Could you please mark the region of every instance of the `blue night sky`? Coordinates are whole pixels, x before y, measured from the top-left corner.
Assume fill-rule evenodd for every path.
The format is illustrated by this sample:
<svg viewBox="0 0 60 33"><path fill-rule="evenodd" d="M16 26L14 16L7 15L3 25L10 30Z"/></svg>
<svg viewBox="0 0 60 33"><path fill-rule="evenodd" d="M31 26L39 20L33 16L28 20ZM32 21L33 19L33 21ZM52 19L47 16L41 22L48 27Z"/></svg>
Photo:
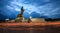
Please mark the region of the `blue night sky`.
<svg viewBox="0 0 60 33"><path fill-rule="evenodd" d="M3 20L8 18L11 19L15 19L20 12L21 7L23 6L24 8L24 15L23 13L24 18L29 18L31 16L34 18L60 18L60 0L0 0L0 20Z"/></svg>

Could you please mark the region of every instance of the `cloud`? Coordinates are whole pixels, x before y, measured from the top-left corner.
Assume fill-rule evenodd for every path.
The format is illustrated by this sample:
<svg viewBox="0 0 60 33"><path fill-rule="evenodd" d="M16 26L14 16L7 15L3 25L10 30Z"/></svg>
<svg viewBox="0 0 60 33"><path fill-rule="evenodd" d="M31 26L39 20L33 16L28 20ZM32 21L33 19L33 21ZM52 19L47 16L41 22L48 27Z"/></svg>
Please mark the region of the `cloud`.
<svg viewBox="0 0 60 33"><path fill-rule="evenodd" d="M15 8L16 11L21 11L19 10L21 8L21 6L24 6L25 12L28 12L30 15L32 12L36 12L42 15L43 14L47 16L50 16L50 13L52 15L54 14L54 16L57 10L59 10L60 7L57 7L57 5L56 5L58 2L56 1L56 4L54 0L35 0L35 1L34 0L30 0L28 1L28 0L13 0L13 1L11 1L10 5L14 8ZM44 5L40 5L40 4L44 4ZM45 5L44 3L46 3ZM39 6L36 6L39 5ZM51 2L49 3L49 2ZM34 1L34 2L33 2ZM19 6L19 7L18 7Z"/></svg>
<svg viewBox="0 0 60 33"><path fill-rule="evenodd" d="M60 15L60 0L1 0L0 3L1 6L0 6L0 10L4 11L2 12L2 15L3 13L8 14L10 17L12 14L16 16L17 15L17 12L20 13L20 10L22 6L24 7L24 10L26 10L24 11L26 13L27 12L26 16L28 14L30 15L32 12L35 12L41 15L41 16L47 16L52 18L52 15L54 17L54 15ZM60 17L60 16L56 16L56 17ZM5 9L3 10L3 9ZM3 3L4 2L4 3ZM8 14L9 13L9 14ZM16 15L15 14L16 14ZM7 16L7 15L6 16ZM34 15L33 15L34 16ZM11 18L12 18L12 17Z"/></svg>

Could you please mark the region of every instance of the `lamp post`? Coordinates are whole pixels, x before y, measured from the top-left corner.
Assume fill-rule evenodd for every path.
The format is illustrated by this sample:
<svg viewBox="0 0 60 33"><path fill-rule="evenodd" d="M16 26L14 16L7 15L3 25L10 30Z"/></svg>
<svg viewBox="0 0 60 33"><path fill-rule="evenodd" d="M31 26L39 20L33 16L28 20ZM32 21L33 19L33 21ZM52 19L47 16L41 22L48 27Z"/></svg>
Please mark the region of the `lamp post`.
<svg viewBox="0 0 60 33"><path fill-rule="evenodd" d="M31 21L31 17L32 19L31 15L29 19L28 17L28 23L32 22Z"/></svg>

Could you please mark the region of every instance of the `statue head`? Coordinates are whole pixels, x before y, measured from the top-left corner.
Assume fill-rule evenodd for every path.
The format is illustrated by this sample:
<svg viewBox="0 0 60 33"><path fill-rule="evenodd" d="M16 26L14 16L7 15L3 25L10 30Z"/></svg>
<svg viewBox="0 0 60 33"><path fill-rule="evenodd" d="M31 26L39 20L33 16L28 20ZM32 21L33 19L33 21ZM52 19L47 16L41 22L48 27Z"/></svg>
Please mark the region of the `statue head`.
<svg viewBox="0 0 60 33"><path fill-rule="evenodd" d="M24 10L22 5L21 10L21 14L23 14Z"/></svg>

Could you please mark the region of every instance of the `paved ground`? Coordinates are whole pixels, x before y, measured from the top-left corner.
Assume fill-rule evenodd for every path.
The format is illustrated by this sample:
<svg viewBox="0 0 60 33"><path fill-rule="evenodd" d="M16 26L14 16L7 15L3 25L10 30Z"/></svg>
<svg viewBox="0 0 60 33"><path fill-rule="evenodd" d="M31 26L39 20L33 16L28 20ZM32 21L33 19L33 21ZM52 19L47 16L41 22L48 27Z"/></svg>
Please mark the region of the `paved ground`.
<svg viewBox="0 0 60 33"><path fill-rule="evenodd" d="M33 23L29 23L25 22L27 23L23 22L25 23L0 23L0 33L60 33L60 22L45 22L35 23L37 22Z"/></svg>

